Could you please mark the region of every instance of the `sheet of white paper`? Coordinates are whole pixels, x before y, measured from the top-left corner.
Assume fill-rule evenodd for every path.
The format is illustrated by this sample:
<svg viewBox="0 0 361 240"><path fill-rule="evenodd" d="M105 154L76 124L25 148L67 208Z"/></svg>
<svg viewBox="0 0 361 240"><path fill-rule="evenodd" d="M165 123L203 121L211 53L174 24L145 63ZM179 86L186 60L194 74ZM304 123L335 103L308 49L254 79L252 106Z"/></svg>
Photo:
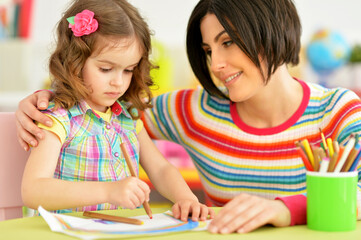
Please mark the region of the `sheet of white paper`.
<svg viewBox="0 0 361 240"><path fill-rule="evenodd" d="M191 222L185 223L170 216L171 212L157 214L153 214L153 219L149 219L147 215L132 217L143 221L144 225L137 225L107 221L99 219L88 219L59 214L54 214L47 211L41 207L38 208L39 212L48 224L52 231L59 232L85 239L92 239L110 237L119 237L119 235L123 235L152 234L163 234L172 232L187 231L201 231L206 229L210 221L202 222Z"/></svg>

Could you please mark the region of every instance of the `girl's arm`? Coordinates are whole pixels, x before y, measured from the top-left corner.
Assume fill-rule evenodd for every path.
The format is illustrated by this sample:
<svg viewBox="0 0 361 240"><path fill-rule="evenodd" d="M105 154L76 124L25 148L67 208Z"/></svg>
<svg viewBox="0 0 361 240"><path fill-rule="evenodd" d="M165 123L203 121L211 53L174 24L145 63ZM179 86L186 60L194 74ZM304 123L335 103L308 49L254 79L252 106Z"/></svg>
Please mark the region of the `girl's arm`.
<svg viewBox="0 0 361 240"><path fill-rule="evenodd" d="M197 198L190 189L180 173L176 168L165 159L150 138L144 128L138 133L138 138L140 145L140 162L151 181L159 193L174 203L172 210L175 217L185 221L187 220L189 213L192 213L192 220L197 221L200 216L200 220L205 220L209 214L212 219L214 215L213 209L209 209L204 205L199 203Z"/></svg>
<svg viewBox="0 0 361 240"><path fill-rule="evenodd" d="M91 181L75 182L62 180L53 178L53 176L57 163L61 147L61 143L56 135L48 131L44 130L45 139L39 141L38 147L32 149L31 153L27 162L24 172L22 184L22 197L26 206L36 209L40 205L49 210L65 209L104 203L110 203L115 205L133 209L141 205L144 201L149 199L149 188L147 184L136 178L132 177L116 182L99 182Z"/></svg>

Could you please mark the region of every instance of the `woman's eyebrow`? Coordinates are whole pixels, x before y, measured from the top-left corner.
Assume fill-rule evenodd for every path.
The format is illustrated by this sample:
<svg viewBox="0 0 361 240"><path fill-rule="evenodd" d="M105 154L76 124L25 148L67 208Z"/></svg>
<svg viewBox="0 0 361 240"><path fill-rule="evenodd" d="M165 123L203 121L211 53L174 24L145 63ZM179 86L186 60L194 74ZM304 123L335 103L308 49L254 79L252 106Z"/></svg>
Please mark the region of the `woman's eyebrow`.
<svg viewBox="0 0 361 240"><path fill-rule="evenodd" d="M226 33L228 33L224 30L222 31L215 36L214 41L215 42L217 42L222 35ZM202 43L202 46L208 46L208 44L206 43Z"/></svg>
<svg viewBox="0 0 361 240"><path fill-rule="evenodd" d="M214 37L214 42L217 42L222 35L226 33L226 31L224 30L222 31L216 35L215 39Z"/></svg>

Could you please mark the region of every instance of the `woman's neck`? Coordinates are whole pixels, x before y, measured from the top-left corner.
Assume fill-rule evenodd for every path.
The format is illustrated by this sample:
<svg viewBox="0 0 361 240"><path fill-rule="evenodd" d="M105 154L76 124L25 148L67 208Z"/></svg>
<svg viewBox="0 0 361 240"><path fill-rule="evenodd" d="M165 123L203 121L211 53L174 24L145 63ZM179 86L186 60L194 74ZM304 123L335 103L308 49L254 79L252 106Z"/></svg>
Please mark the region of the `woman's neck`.
<svg viewBox="0 0 361 240"><path fill-rule="evenodd" d="M278 126L286 121L296 112L302 101L303 95L303 90L301 84L290 76L285 65L281 65L272 76L267 85L251 98L245 101L236 103L237 112L244 123L255 128L269 128Z"/></svg>

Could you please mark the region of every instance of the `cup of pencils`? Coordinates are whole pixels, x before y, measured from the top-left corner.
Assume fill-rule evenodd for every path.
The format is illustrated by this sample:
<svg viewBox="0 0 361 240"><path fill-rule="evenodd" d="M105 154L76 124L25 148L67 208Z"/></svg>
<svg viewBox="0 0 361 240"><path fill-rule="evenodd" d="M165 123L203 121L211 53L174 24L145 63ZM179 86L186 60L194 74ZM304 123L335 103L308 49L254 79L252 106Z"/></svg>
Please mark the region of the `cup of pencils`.
<svg viewBox="0 0 361 240"><path fill-rule="evenodd" d="M307 171L306 176L307 200L307 224L310 229L322 231L350 231L356 229L357 213L357 188L358 176L357 167L361 157L360 145L358 139L358 134L352 134L345 146L339 146L337 142L329 138L325 139L321 130L320 130L322 141L321 147L315 147L309 144L307 139L295 143Z"/></svg>

